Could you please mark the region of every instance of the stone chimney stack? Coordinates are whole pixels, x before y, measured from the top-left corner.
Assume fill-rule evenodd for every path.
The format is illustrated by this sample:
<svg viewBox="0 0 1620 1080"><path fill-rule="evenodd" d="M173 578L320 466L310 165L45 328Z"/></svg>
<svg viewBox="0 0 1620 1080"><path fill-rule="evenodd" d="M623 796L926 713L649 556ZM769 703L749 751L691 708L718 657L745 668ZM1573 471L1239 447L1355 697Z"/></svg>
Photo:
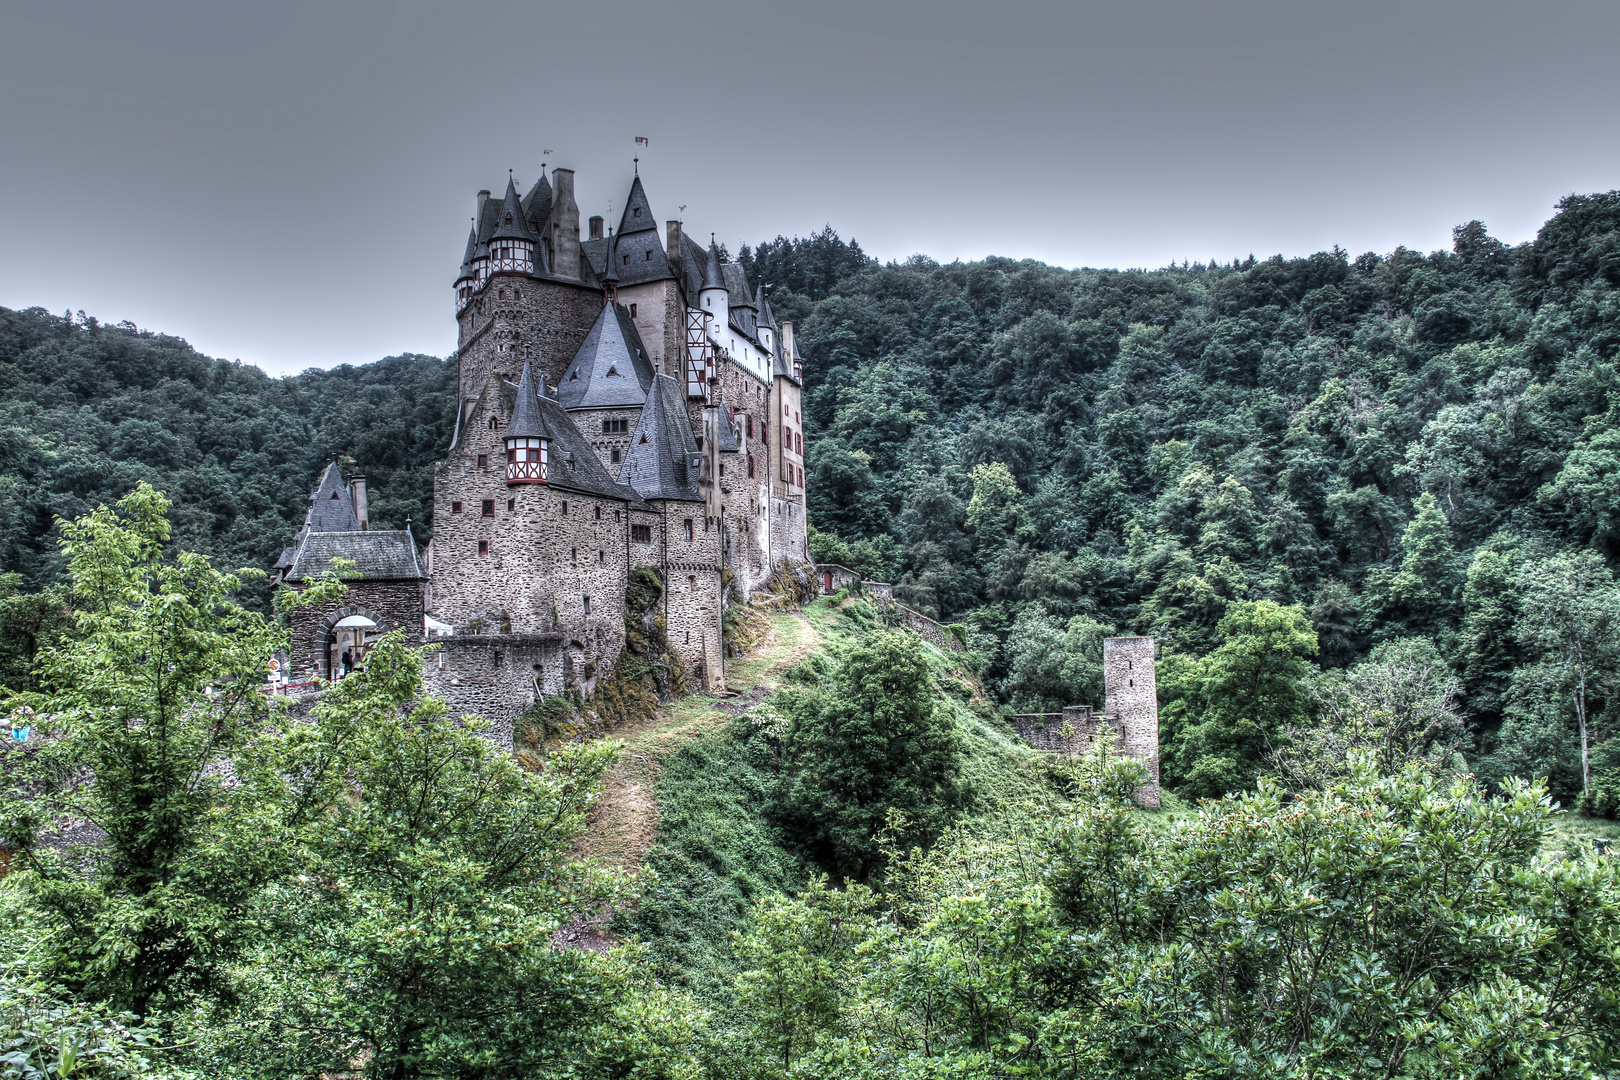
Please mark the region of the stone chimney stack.
<svg viewBox="0 0 1620 1080"><path fill-rule="evenodd" d="M477 222L481 226L483 218L484 207L490 197L491 193L487 188L477 193Z"/></svg>
<svg viewBox="0 0 1620 1080"><path fill-rule="evenodd" d="M552 239L553 273L561 277L581 279L580 264L579 212L574 193L574 171L569 169L555 169L552 174L553 188L553 199L549 225Z"/></svg>
<svg viewBox="0 0 1620 1080"><path fill-rule="evenodd" d="M666 241L667 255L672 258L679 257L681 249L680 244L682 224L678 219L666 222L667 243Z"/></svg>
<svg viewBox="0 0 1620 1080"><path fill-rule="evenodd" d="M349 483L355 512L362 531L369 529L367 502L367 480L362 476L354 476Z"/></svg>
<svg viewBox="0 0 1620 1080"><path fill-rule="evenodd" d="M604 218L598 215L590 217L588 221L589 229L589 238L594 240L604 238Z"/></svg>

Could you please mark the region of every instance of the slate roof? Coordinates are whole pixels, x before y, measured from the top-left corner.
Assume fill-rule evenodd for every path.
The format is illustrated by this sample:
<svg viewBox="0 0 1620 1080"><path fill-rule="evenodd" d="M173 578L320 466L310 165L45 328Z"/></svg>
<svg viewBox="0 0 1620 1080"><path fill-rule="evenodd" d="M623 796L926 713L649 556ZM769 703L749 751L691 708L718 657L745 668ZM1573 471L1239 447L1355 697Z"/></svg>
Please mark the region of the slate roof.
<svg viewBox="0 0 1620 1080"><path fill-rule="evenodd" d="M359 531L360 523L354 509L349 489L336 462L332 462L328 467L317 490L310 496L311 506L305 522L305 529L316 532Z"/></svg>
<svg viewBox="0 0 1620 1080"><path fill-rule="evenodd" d="M655 377L618 479L645 499L670 499L701 502L705 499L697 485L697 471L692 464L700 455L691 430L680 385L671 377L660 374Z"/></svg>
<svg viewBox="0 0 1620 1080"><path fill-rule="evenodd" d="M731 307L747 307L751 309L756 306L751 294L744 269L739 262L723 263L724 281L730 295Z"/></svg>
<svg viewBox="0 0 1620 1080"><path fill-rule="evenodd" d="M515 187L514 181L509 176L509 183L497 214L493 232L490 235L490 239L520 239L532 242L534 238L528 227L528 223Z"/></svg>
<svg viewBox="0 0 1620 1080"><path fill-rule="evenodd" d="M742 437L735 420L730 409L722 406L719 412L719 418L717 436L717 448L720 453L734 453L740 451L742 444Z"/></svg>
<svg viewBox="0 0 1620 1080"><path fill-rule="evenodd" d="M764 285L760 284L756 290L755 305L759 313L757 321L758 326L775 330L779 328L764 291Z"/></svg>
<svg viewBox="0 0 1620 1080"><path fill-rule="evenodd" d="M640 500L634 491L620 487L607 472L589 443L557 398L548 395L536 399L540 419L550 434L548 481L553 488L580 492L639 504ZM504 388L516 389L510 382L504 382Z"/></svg>
<svg viewBox="0 0 1620 1080"><path fill-rule="evenodd" d="M628 234L620 233L613 240L613 269L622 285L669 279L675 276L658 233L656 229L639 231Z"/></svg>
<svg viewBox="0 0 1620 1080"><path fill-rule="evenodd" d="M728 288L727 282L717 245L712 241L707 255L701 289L720 288Z"/></svg>
<svg viewBox="0 0 1620 1080"><path fill-rule="evenodd" d="M507 439L520 438L539 438L550 439L551 435L545 424L540 408L535 378L530 360L526 358L517 388L510 421L503 437Z"/></svg>
<svg viewBox="0 0 1620 1080"><path fill-rule="evenodd" d="M617 232L620 237L646 230L656 230L656 223L639 176L634 177Z"/></svg>
<svg viewBox="0 0 1620 1080"><path fill-rule="evenodd" d="M683 287L687 304L692 307L700 306L699 295L702 288L708 265L708 257L704 249L683 230L680 240L680 249L679 253L683 277L681 282Z"/></svg>
<svg viewBox="0 0 1620 1080"><path fill-rule="evenodd" d="M563 408L574 409L643 406L652 383L654 371L634 325L622 307L605 303L589 333L562 376L558 390L558 398Z"/></svg>
<svg viewBox="0 0 1620 1080"><path fill-rule="evenodd" d="M474 270L471 264L476 256L478 243L477 243L476 228L470 227L468 240L463 260L458 272L457 282L474 276Z"/></svg>
<svg viewBox="0 0 1620 1080"><path fill-rule="evenodd" d="M599 283L607 267L609 239L605 238L596 238L580 241L580 249L583 262L588 266L593 281Z"/></svg>
<svg viewBox="0 0 1620 1080"><path fill-rule="evenodd" d="M315 531L306 529L299 536L285 579L289 581L307 580L331 571L334 557L353 561L363 580L417 580L426 578L410 530L350 531Z"/></svg>
<svg viewBox="0 0 1620 1080"><path fill-rule="evenodd" d="M522 207L527 218L537 232L543 233L549 218L553 197L552 189L542 170L541 176L522 201Z"/></svg>

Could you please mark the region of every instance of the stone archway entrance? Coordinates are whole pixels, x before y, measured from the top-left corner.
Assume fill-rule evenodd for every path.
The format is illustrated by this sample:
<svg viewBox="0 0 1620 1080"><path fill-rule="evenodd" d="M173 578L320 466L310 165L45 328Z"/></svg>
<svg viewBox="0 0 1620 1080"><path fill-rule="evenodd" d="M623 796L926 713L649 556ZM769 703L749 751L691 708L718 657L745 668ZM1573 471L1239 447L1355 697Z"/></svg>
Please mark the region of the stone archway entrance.
<svg viewBox="0 0 1620 1080"><path fill-rule="evenodd" d="M352 609L344 609L338 613L327 629L325 639L328 678L336 680L350 674L361 665L370 646L382 633L379 623L370 613Z"/></svg>

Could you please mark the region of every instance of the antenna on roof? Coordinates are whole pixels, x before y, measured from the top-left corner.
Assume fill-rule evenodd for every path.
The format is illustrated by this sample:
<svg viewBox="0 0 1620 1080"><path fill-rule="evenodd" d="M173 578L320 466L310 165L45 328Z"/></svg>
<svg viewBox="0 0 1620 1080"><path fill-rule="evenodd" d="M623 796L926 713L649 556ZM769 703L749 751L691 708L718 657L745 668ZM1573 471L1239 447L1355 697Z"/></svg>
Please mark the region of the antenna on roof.
<svg viewBox="0 0 1620 1080"><path fill-rule="evenodd" d="M634 175L638 177L639 175L639 156L633 157Z"/></svg>

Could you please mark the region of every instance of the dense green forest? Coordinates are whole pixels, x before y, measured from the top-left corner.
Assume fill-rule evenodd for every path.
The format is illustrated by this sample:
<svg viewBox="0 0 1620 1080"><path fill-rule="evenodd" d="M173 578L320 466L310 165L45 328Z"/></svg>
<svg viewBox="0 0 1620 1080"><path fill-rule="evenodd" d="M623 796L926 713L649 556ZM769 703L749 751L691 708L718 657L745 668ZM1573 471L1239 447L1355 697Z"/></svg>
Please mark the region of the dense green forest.
<svg viewBox="0 0 1620 1080"><path fill-rule="evenodd" d="M1609 814L1620 810L1620 741L1614 740L1620 615L1611 569L1620 553L1620 193L1567 197L1532 243L1508 248L1476 221L1456 227L1452 251L1317 255L1146 270L1066 270L1028 261L879 264L829 229L806 239L776 239L738 253L754 279L771 283L778 316L795 320L808 364L806 400L815 554L896 583L899 598L928 615L962 624L995 694L1015 709L1048 709L1098 696L1091 646L1105 633L1152 633L1164 644L1165 780L1195 795L1250 787L1298 714L1322 715L1335 676L1385 645L1430 658L1462 733L1453 746L1486 781L1545 774L1557 796ZM37 310L0 312L0 575L5 672L14 685L46 611L30 595L62 578L52 527L149 480L173 498L175 543L229 565L267 566L301 518L306 494L324 461L340 457L372 478L375 519L430 535L430 467L447 441L453 365L418 355L272 380L253 367L201 357L177 338ZM1263 702L1238 701L1215 653L1229 627L1259 619L1301 666Z"/></svg>

